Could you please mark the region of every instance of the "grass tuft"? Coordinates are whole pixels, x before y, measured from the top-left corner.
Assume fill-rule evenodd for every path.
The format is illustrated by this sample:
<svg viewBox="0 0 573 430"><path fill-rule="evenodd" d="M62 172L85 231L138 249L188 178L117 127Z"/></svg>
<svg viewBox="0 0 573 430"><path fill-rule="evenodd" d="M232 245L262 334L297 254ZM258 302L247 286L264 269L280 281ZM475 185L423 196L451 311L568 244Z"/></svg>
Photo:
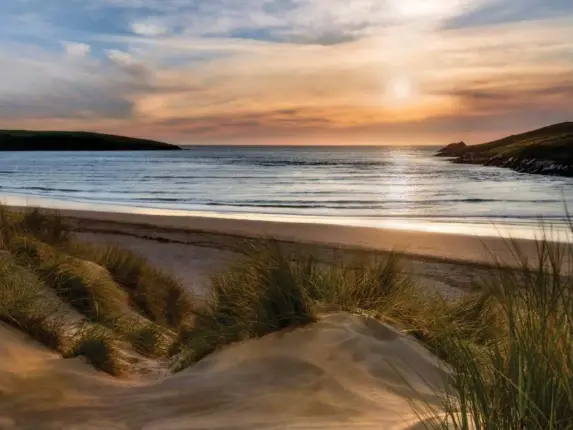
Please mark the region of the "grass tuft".
<svg viewBox="0 0 573 430"><path fill-rule="evenodd" d="M132 347L139 353L155 358L164 358L168 353L177 332L192 321L194 303L175 278L150 265L145 259L130 251L116 247L98 246L72 241L62 217L34 208L21 212L13 212L0 204L0 320L19 329L53 349L65 352L66 356L85 356L94 366L111 374L120 375L126 370L119 350ZM87 317L82 328L74 337L70 348L65 331L63 310L68 309L67 304Z"/></svg>
<svg viewBox="0 0 573 430"><path fill-rule="evenodd" d="M151 357L162 358L168 356L169 347L172 343L172 337L168 334L159 326L153 323L149 323L144 326L135 329L128 335L128 339L136 351L146 356Z"/></svg>
<svg viewBox="0 0 573 430"><path fill-rule="evenodd" d="M25 268L20 266L9 256L0 257L0 321L19 329L35 340L54 350L61 350L64 345L63 323L60 310L57 304L44 294L43 285L36 276Z"/></svg>
<svg viewBox="0 0 573 430"><path fill-rule="evenodd" d="M316 317L313 306L305 289L292 266L273 245L258 249L253 248L244 262L240 263L228 272L214 278L212 284L212 297L205 308L198 311L194 327L181 333L179 347L183 351L184 358L177 362L176 369L180 370L230 343L262 336L291 327L302 326L315 321Z"/></svg>
<svg viewBox="0 0 573 430"><path fill-rule="evenodd" d="M110 277L107 270L92 262L79 260L62 253L54 248L35 239L24 238L13 241L12 248L13 252L22 263L27 263L61 299L94 321L105 323L121 316L128 308L128 296Z"/></svg>
<svg viewBox="0 0 573 430"><path fill-rule="evenodd" d="M83 357L92 365L97 369L107 373L113 376L124 376L127 370L127 366L120 356L118 350L118 345L112 332L107 328L97 324L86 324L79 329L74 338L71 348L65 352L64 357L69 358Z"/></svg>
<svg viewBox="0 0 573 430"><path fill-rule="evenodd" d="M56 316L38 309L31 310L29 309L21 309L10 313L10 316L0 316L0 320L22 331L32 338L50 349L61 352L66 346L66 338L64 328L64 321Z"/></svg>
<svg viewBox="0 0 573 430"><path fill-rule="evenodd" d="M392 253L384 257L359 261L352 264L340 263L335 266L317 263L313 258L298 264L298 277L314 301L331 304L339 309L349 311L363 311L378 315L383 315L387 318L391 318L391 311L398 306L398 302L414 293L415 286L411 278L405 275L398 255Z"/></svg>
<svg viewBox="0 0 573 430"><path fill-rule="evenodd" d="M107 269L115 281L123 287L129 295L132 307L145 317L152 321L172 329L177 329L188 321L193 318L194 301L174 277L154 267L143 257L129 250L114 246L107 246L98 248L83 248L76 247L76 251L91 259Z"/></svg>
<svg viewBox="0 0 573 430"><path fill-rule="evenodd" d="M32 207L24 210L24 212L16 215L16 220L14 224L14 229L21 235L29 235L43 242L51 245L58 246L68 243L70 240L70 232L64 221L64 219L58 212L52 211L48 212L36 207Z"/></svg>
<svg viewBox="0 0 573 430"><path fill-rule="evenodd" d="M475 324L477 336L468 337L465 330L441 331L438 339L454 377L443 398L443 405L446 411L446 417L434 411L433 428L462 430L477 429L505 429L512 430L549 429L573 429L573 281L565 265L573 256L572 250L551 246L544 240L538 245L538 259L528 262L514 242L514 253L522 263L520 269L511 271L501 266L493 270L483 284L484 294L476 299L468 299L468 306L458 308L458 312L466 312L466 319Z"/></svg>

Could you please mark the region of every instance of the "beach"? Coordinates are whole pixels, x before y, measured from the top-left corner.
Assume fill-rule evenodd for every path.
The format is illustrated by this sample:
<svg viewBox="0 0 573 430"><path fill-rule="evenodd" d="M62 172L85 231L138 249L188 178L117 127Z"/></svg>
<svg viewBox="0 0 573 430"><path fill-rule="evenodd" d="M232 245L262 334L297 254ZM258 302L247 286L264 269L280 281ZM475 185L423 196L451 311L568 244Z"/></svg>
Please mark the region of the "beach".
<svg viewBox="0 0 573 430"><path fill-rule="evenodd" d="M188 216L172 216L69 210L57 211L68 219L79 238L89 242L117 244L145 255L151 262L176 274L192 289L203 291L211 273L225 269L239 257L238 251L250 239L271 239L279 242L287 252L297 255L311 255L325 262L334 262L340 258L349 260L391 252L403 254L406 268L424 283L445 292L450 287L453 294L461 290L471 290L481 268L495 263L495 259L511 264L515 262L509 243L502 238L384 229L317 224L288 223ZM518 239L517 243L524 253L533 256L536 252L535 242Z"/></svg>
<svg viewBox="0 0 573 430"><path fill-rule="evenodd" d="M451 375L448 367L413 338L369 316L340 312L325 312L314 324L272 333L261 338L232 344L178 373L170 374L164 364L160 370L119 379L95 370L80 358L64 359L10 327L0 323L0 429L89 430L99 428L123 430L244 429L321 429L325 428L415 430L427 429L425 420L443 412L443 390ZM501 238L318 224L302 224L186 216L169 216L73 210L58 210L76 239L89 243L118 245L143 255L154 265L177 276L187 291L202 300L208 300L211 276L224 271L241 259L247 245L272 240L288 258L311 257L324 264L353 263L392 252L401 255L404 272L412 276L423 294L438 294L451 302L479 291L478 283L496 261L510 266L518 264L506 239ZM522 239L515 242L523 254L533 257L537 249L536 242Z"/></svg>
<svg viewBox="0 0 573 430"><path fill-rule="evenodd" d="M333 225L260 221L256 220L215 218L192 216L173 216L74 210L58 210L67 220L79 239L94 243L116 244L142 254L154 264L176 275L192 291L203 297L207 294L211 275L226 269L240 258L240 252L249 240L273 240L279 242L286 253L299 256L311 256L327 263L335 263L340 260L353 261L394 252L403 255L404 270L414 276L422 286L450 297L455 297L475 289L481 277L491 265L499 263L510 266L520 264L514 254L514 246L519 247L520 252L534 261L537 254L537 246L534 240L516 239L513 245L505 238Z"/></svg>

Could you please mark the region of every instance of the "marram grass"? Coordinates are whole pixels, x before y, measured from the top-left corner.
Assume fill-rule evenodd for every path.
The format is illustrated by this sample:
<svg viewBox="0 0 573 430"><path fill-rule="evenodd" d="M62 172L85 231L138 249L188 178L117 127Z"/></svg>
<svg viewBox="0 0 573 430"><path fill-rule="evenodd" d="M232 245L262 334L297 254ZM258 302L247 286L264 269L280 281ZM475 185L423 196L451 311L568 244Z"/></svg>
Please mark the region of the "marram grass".
<svg viewBox="0 0 573 430"><path fill-rule="evenodd" d="M17 328L36 340L68 357L82 356L97 368L114 375L124 375L127 371L127 364L120 359L122 349L131 348L133 352L150 357L163 358L168 355L180 326L194 319L193 300L175 278L153 267L144 259L129 251L107 246L96 246L75 242L61 216L54 212L48 213L38 209L29 209L23 212L14 212L0 205L0 321ZM77 330L78 316L81 329Z"/></svg>
<svg viewBox="0 0 573 430"><path fill-rule="evenodd" d="M529 262L514 242L512 250L521 263L519 270L510 271L501 266L493 270L483 284L483 296L496 307L496 319L484 319L485 312L480 311L472 319L482 334L479 339L468 340L462 331L452 330L440 333L439 341L453 375L453 383L446 388L443 398L444 414L429 408L434 417L429 425L433 428L444 429L560 430L573 429L573 281L569 267L573 254L571 246L553 246L547 241L538 241L538 259Z"/></svg>

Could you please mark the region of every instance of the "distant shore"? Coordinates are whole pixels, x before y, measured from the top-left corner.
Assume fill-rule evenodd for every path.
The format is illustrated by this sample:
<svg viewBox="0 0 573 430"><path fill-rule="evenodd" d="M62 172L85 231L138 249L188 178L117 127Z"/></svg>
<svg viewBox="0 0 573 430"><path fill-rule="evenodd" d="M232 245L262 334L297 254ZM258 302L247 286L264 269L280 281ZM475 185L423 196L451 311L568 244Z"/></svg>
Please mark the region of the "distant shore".
<svg viewBox="0 0 573 430"><path fill-rule="evenodd" d="M165 151L182 150L178 146L147 139L141 139L123 136L88 132L56 131L7 130L0 130L0 151L70 151L74 152L83 151Z"/></svg>

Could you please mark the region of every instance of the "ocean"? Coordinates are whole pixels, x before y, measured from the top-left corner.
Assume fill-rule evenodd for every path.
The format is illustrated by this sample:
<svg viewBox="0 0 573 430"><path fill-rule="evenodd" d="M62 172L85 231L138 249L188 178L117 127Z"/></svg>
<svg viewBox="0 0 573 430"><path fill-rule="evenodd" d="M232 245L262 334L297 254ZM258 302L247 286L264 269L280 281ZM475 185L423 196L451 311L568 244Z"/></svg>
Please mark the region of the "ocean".
<svg viewBox="0 0 573 430"><path fill-rule="evenodd" d="M502 168L452 164L445 159L432 157L437 148L429 147L191 147L184 151L162 152L0 152L0 192L4 201L13 204L38 204L50 207L180 215L193 214L224 217L352 225L477 234L490 234L504 230L517 237L530 237L539 233L540 217L558 231L565 230L565 206L573 208L573 179L523 174Z"/></svg>

